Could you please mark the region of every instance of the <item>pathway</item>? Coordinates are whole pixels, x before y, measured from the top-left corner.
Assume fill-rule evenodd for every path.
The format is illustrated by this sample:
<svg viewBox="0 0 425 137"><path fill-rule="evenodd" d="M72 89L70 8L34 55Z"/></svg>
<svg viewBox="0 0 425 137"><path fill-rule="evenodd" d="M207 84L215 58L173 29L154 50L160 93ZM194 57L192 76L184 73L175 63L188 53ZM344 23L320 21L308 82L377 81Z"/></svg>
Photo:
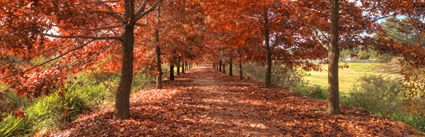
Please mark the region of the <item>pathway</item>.
<svg viewBox="0 0 425 137"><path fill-rule="evenodd" d="M265 89L258 82L246 80L242 81L235 77L230 77L215 70L208 65L201 65L178 77L176 81L166 81L162 90L153 89L140 92L132 97L132 118L128 120L112 120L113 109L108 109L82 116L63 130L53 135L56 136L180 136L363 136L402 136L415 135L417 131L404 123L392 121L388 119L374 117L366 112L344 106L342 115L330 116L325 113L325 102L323 101L300 96L292 92L279 88Z"/></svg>

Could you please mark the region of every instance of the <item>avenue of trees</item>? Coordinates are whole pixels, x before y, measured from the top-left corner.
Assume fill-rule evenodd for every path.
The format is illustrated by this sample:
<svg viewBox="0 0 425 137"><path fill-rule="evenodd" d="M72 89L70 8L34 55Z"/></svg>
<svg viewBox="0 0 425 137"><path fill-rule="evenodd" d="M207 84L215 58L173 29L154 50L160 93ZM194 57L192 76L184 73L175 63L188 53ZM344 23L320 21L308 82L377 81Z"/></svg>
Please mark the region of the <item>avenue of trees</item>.
<svg viewBox="0 0 425 137"><path fill-rule="evenodd" d="M178 73L183 73L195 62L210 62L218 70L232 74L236 66L240 71L239 77L243 78L242 63L255 62L266 66L264 86L268 88L272 87L272 65L283 64L293 69L300 68L308 70L318 68L313 59L328 64L328 78L329 82L328 97L328 114L337 114L341 112L339 105L338 60L341 49L350 49L362 46L367 46L383 53L387 53L401 58L406 69L403 74L408 79L414 80L422 77L425 64L425 2L418 0L395 0L387 1L365 0L356 1L344 0L143 0L1 0L0 8L0 80L19 95L34 98L48 94L63 85L68 75L101 66L102 71L120 73L120 80L115 96L115 118L125 119L130 117L130 95L134 73L150 68L148 72L156 76L156 86L161 89L163 77L174 79L174 69ZM398 23L400 29L390 29L381 23L384 19ZM164 66L169 67L170 76L163 76ZM411 88L424 88L415 84Z"/></svg>

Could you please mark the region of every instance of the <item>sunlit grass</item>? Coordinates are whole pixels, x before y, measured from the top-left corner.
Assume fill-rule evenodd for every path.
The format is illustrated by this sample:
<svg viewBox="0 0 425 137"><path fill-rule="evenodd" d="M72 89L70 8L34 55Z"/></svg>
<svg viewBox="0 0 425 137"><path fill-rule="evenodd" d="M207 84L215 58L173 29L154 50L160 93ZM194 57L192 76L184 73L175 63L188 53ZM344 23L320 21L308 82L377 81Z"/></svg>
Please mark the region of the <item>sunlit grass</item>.
<svg viewBox="0 0 425 137"><path fill-rule="evenodd" d="M340 90L342 95L349 93L359 78L366 75L382 75L390 77L401 77L397 75L384 72L381 68L381 66L386 65L385 63L343 63L340 65L348 65L348 68L342 68L339 70L339 74ZM328 88L328 80L327 65L322 65L322 67L323 71L310 71L306 72L307 74L304 78L308 83L315 84L320 86L324 88Z"/></svg>

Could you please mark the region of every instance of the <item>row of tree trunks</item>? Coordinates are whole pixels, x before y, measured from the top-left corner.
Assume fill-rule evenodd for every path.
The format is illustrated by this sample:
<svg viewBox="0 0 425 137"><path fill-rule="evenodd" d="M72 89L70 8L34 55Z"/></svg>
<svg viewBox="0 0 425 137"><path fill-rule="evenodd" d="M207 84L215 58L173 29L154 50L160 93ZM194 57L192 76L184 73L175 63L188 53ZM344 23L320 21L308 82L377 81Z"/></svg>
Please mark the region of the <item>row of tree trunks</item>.
<svg viewBox="0 0 425 137"><path fill-rule="evenodd" d="M226 73L226 67L225 63L222 63L224 62L220 60L217 62L213 62L213 68L223 73ZM231 58L229 58L229 76L233 76L233 59ZM239 75L240 79L243 79L242 61L240 61L239 64Z"/></svg>
<svg viewBox="0 0 425 137"><path fill-rule="evenodd" d="M171 81L175 80L175 73L177 73L177 75L180 75L185 73L190 69L194 66L193 65L184 61L177 61L177 58L173 58L176 59L168 65L170 65L170 69L169 72L170 70L169 76ZM175 70L175 66L176 68L178 70ZM176 62L178 63L173 63Z"/></svg>

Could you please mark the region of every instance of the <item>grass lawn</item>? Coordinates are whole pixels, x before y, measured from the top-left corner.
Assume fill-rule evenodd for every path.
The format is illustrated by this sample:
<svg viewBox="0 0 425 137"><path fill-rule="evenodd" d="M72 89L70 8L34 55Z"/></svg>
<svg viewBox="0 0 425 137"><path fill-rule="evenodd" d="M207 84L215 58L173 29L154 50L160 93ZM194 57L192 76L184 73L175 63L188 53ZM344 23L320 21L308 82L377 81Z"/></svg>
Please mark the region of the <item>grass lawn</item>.
<svg viewBox="0 0 425 137"><path fill-rule="evenodd" d="M398 77L397 75L388 73L382 72L381 67L386 64L382 63L341 63L341 65L348 65L348 68L343 68L339 70L339 74L340 90L342 95L349 93L359 78L365 75L382 75L392 77ZM327 65L322 65L323 71L311 71L305 72L308 74L303 78L309 82L310 84L314 84L319 85L324 88L327 88L328 81L327 74Z"/></svg>

